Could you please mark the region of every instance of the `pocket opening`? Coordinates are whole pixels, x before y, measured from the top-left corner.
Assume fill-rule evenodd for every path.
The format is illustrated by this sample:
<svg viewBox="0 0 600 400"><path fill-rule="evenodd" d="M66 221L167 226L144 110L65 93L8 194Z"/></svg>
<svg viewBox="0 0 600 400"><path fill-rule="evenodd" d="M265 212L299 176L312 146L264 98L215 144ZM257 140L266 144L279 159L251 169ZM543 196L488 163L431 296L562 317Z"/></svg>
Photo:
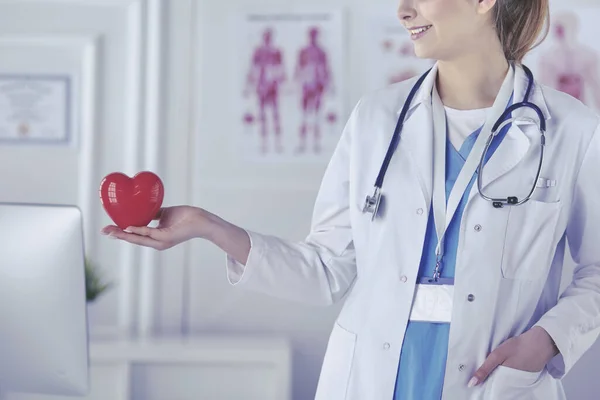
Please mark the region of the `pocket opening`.
<svg viewBox="0 0 600 400"><path fill-rule="evenodd" d="M339 400L346 400L354 361L357 336L336 322L333 327L327 347L326 353L323 362L316 396L318 399Z"/></svg>

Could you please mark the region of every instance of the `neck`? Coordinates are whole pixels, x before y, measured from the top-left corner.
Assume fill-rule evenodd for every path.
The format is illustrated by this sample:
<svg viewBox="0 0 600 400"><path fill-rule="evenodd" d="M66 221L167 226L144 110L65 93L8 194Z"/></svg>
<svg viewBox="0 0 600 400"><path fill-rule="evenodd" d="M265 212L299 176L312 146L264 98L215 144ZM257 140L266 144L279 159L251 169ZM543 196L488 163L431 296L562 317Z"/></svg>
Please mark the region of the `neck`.
<svg viewBox="0 0 600 400"><path fill-rule="evenodd" d="M508 72L509 64L501 51L483 52L466 56L459 59L438 62L437 88L443 104L448 107L463 110L486 108L492 106Z"/></svg>

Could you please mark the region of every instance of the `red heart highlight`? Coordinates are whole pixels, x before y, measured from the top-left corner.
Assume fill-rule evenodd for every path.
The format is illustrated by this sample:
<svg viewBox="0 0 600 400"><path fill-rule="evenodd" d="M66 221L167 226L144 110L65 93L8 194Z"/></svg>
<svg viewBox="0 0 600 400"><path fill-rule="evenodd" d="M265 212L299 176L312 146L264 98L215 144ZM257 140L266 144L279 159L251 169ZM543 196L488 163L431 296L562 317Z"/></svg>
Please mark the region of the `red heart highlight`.
<svg viewBox="0 0 600 400"><path fill-rule="evenodd" d="M108 215L120 229L124 229L130 226L135 227L147 226L156 216L161 207L164 196L164 187L162 182L158 176L151 172L144 171L137 174L132 178L122 173L117 172L107 175L102 181L100 185L99 193L102 205Z"/></svg>

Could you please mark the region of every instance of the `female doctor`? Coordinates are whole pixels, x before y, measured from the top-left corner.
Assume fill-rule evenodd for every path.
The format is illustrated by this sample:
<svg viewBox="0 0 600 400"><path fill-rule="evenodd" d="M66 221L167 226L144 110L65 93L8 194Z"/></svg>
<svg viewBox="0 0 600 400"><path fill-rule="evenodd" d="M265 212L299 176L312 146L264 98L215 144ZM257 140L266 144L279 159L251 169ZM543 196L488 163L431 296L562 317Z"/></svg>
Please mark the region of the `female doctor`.
<svg viewBox="0 0 600 400"><path fill-rule="evenodd" d="M417 56L438 61L426 74L362 97L353 111L327 169L315 205L311 231L304 241L296 243L237 227L203 209L187 206L163 208L157 228L104 228L103 233L128 242L163 250L195 237L210 240L227 254L228 279L232 284L288 299L328 305L345 298L344 306L332 330L315 398L322 400L365 400L566 399L560 380L597 339L600 330L600 182L596 179L600 166L600 118L572 97L537 84L521 61L543 32L548 16L548 0L400 0L398 16L412 37ZM567 242L576 266L572 282L558 298Z"/></svg>

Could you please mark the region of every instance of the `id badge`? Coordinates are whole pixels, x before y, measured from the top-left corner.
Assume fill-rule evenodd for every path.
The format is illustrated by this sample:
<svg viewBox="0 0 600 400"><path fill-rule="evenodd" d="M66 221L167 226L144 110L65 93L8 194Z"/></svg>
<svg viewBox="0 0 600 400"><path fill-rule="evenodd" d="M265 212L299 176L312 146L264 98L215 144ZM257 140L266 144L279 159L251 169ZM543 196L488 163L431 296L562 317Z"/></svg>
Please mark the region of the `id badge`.
<svg viewBox="0 0 600 400"><path fill-rule="evenodd" d="M412 321L440 323L451 323L451 318L453 305L454 289L454 285L440 285L418 284L416 287L411 313L409 319Z"/></svg>

